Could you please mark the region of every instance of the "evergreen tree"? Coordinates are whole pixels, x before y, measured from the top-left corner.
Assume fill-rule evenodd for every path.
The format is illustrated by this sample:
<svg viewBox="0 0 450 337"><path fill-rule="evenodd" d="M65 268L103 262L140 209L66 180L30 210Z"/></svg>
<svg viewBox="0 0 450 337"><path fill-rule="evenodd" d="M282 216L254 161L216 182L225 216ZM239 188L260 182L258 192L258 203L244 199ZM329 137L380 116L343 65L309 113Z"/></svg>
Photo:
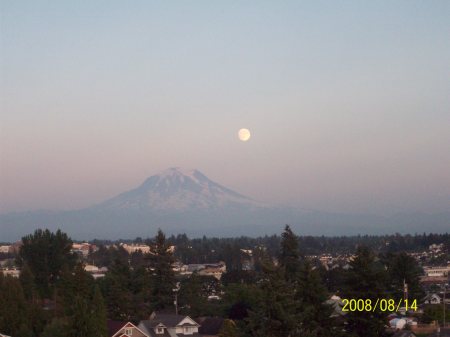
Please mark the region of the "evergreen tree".
<svg viewBox="0 0 450 337"><path fill-rule="evenodd" d="M27 323L22 323L19 328L16 334L17 336L24 337L33 337L33 333L32 330Z"/></svg>
<svg viewBox="0 0 450 337"><path fill-rule="evenodd" d="M430 323L433 321L443 322L444 320L444 304L433 304L431 305L427 305L424 309L423 317L422 318L424 323ZM446 307L445 314L445 318L446 322L450 322L450 309L448 305Z"/></svg>
<svg viewBox="0 0 450 337"><path fill-rule="evenodd" d="M151 281L152 281L150 273L144 266L140 266L131 270L130 288L132 299L132 319L138 321L147 317L151 314Z"/></svg>
<svg viewBox="0 0 450 337"><path fill-rule="evenodd" d="M295 298L298 302L299 312L299 325L298 329L301 333L302 336L330 336L333 328L333 320L331 319L332 309L330 305L324 304L328 298L328 293L317 270L314 270L310 262L306 260L302 264L300 271L298 273L297 284Z"/></svg>
<svg viewBox="0 0 450 337"><path fill-rule="evenodd" d="M325 336L329 335L332 328L332 321L330 317L332 312L331 307L325 304L328 294L318 271L313 269L311 263L306 259L301 256L298 242L298 238L287 225L282 235L281 241L280 262L280 267L283 269L287 286L293 290L294 294L293 299L295 304L296 318L296 325L292 331L303 336Z"/></svg>
<svg viewBox="0 0 450 337"><path fill-rule="evenodd" d="M19 331L23 331L25 328L29 328L27 304L23 292L22 287L19 280L10 276L5 276L0 272L0 331L9 335L17 335Z"/></svg>
<svg viewBox="0 0 450 337"><path fill-rule="evenodd" d="M40 302L37 302L29 304L27 309L28 313L27 320L27 324L31 327L33 336L40 336L45 327L50 319L50 315L52 314L47 311L43 309ZM17 336L21 336L20 334Z"/></svg>
<svg viewBox="0 0 450 337"><path fill-rule="evenodd" d="M286 280L284 269L275 267L273 264L267 264L263 266L264 273L264 277L260 285L262 292L262 296L256 308L249 313L248 322L248 327L252 336L259 337L289 337L294 336L297 331L298 316L297 315L297 304L294 299L295 291Z"/></svg>
<svg viewBox="0 0 450 337"><path fill-rule="evenodd" d="M174 259L170 247L167 242L164 233L159 229L155 239L154 248L155 246L155 254L151 256L152 282L152 298L154 305L154 309L158 310L170 307L173 307L174 296L173 291L175 287L175 278L172 266Z"/></svg>
<svg viewBox="0 0 450 337"><path fill-rule="evenodd" d="M224 320L222 327L219 332L219 337L239 337L239 335L238 330L236 324L231 320L228 319Z"/></svg>
<svg viewBox="0 0 450 337"><path fill-rule="evenodd" d="M69 337L69 327L66 320L62 318L54 318L45 328L40 337Z"/></svg>
<svg viewBox="0 0 450 337"><path fill-rule="evenodd" d="M21 270L20 274L19 279L21 283L25 297L28 301L33 301L35 297L35 293L36 289L34 281L34 276L32 272L27 263L24 263Z"/></svg>
<svg viewBox="0 0 450 337"><path fill-rule="evenodd" d="M343 291L346 298L351 299L371 299L372 303L376 303L377 299L385 298L386 290L386 279L387 275L383 265L375 260L375 255L366 247L358 247L354 260L350 262L351 269L348 271L346 281L347 288ZM379 311L374 312L366 311L349 312L347 316L347 326L348 332L352 333L357 336L364 337L379 337L385 335L385 322L386 314Z"/></svg>
<svg viewBox="0 0 450 337"><path fill-rule="evenodd" d="M93 329L96 333L96 337L108 337L107 324L107 315L103 297L99 288L97 284L94 288L94 292L92 300L91 308L93 324Z"/></svg>
<svg viewBox="0 0 450 337"><path fill-rule="evenodd" d="M78 297L85 299L87 301L89 300L93 289L94 281L91 275L85 271L83 265L79 263L72 272L66 267L64 267L55 289L55 293L53 297L56 301L57 306L56 309L57 315L62 315L71 316L74 312L75 299Z"/></svg>
<svg viewBox="0 0 450 337"><path fill-rule="evenodd" d="M51 296L52 292L51 288L58 278L62 269L65 265L72 269L76 262L76 256L71 252L72 242L70 238L64 233L59 230L55 233L50 232L48 229L44 230L38 229L32 234L22 238L23 245L20 248L18 260L19 265L27 264L34 276L34 281L38 291L42 297L47 297Z"/></svg>
<svg viewBox="0 0 450 337"><path fill-rule="evenodd" d="M205 308L207 305L207 299L205 295L202 290L202 285L201 278L198 274L194 272L190 277L182 281L181 283L178 300L180 307L190 308L186 313L195 317L204 315Z"/></svg>
<svg viewBox="0 0 450 337"><path fill-rule="evenodd" d="M131 286L131 272L129 266L119 259L116 259L114 264L110 268L108 272L100 282L101 289L107 306L108 318L115 320L129 320L132 309L132 300L133 296L130 290Z"/></svg>
<svg viewBox="0 0 450 337"><path fill-rule="evenodd" d="M405 282L407 285L409 299L419 299L423 297L423 292L419 282L422 270L415 259L404 252L403 252L392 255L389 254L387 263L389 278L389 284L397 300L403 298L404 284Z"/></svg>
<svg viewBox="0 0 450 337"><path fill-rule="evenodd" d="M97 337L96 322L94 322L93 317L90 310L88 301L84 297L77 296L75 299L74 308L74 312L70 320L70 337Z"/></svg>
<svg viewBox="0 0 450 337"><path fill-rule="evenodd" d="M279 259L280 265L284 268L286 277L288 280L293 281L295 280L300 269L300 257L298 241L298 238L291 230L289 225L286 225L281 240L281 247Z"/></svg>

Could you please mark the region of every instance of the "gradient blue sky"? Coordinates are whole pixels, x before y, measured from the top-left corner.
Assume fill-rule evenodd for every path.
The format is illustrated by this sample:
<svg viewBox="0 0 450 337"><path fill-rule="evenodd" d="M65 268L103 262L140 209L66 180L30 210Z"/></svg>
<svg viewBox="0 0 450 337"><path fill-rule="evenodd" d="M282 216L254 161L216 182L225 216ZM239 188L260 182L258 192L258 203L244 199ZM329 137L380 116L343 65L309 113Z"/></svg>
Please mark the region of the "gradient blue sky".
<svg viewBox="0 0 450 337"><path fill-rule="evenodd" d="M259 200L321 210L386 214L407 211L435 212L450 210L450 1L103 1L2 1L0 5L1 16L0 75L0 212L40 209L70 209L88 206L139 184L148 176L171 166L196 168L220 183ZM244 144L236 138L240 127L250 128L252 139Z"/></svg>

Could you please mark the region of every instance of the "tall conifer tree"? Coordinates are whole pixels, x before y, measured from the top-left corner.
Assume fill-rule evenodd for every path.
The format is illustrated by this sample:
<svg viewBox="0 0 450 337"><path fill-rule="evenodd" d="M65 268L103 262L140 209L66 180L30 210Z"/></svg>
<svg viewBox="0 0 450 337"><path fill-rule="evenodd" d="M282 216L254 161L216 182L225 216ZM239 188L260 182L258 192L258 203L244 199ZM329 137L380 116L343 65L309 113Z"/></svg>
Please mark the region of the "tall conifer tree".
<svg viewBox="0 0 450 337"><path fill-rule="evenodd" d="M107 324L107 315L103 297L97 284L94 288L94 292L92 300L91 308L93 324L93 327L96 332L96 337L108 337Z"/></svg>
<svg viewBox="0 0 450 337"><path fill-rule="evenodd" d="M387 274L382 264L376 261L375 256L367 247L358 247L355 258L350 264L351 268L347 273L346 284L348 288L343 290L346 298L353 299L370 299L375 304L378 299L386 298L386 280ZM360 337L379 337L385 335L385 322L386 314L379 311L374 312L368 311L356 312L349 312L347 316L347 326L348 332Z"/></svg>
<svg viewBox="0 0 450 337"><path fill-rule="evenodd" d="M152 290L154 309L158 310L171 307L173 308L174 297L173 290L175 287L175 279L174 272L171 265L174 263L174 258L169 245L166 240L164 233L159 229L154 242L154 254L151 258L152 278L153 279Z"/></svg>

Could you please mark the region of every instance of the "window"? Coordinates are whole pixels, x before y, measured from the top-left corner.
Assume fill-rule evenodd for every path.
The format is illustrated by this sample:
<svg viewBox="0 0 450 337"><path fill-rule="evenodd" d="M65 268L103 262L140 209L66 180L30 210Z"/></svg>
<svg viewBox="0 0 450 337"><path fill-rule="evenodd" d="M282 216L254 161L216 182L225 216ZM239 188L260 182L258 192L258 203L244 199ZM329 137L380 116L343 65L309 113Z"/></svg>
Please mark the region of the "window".
<svg viewBox="0 0 450 337"><path fill-rule="evenodd" d="M126 328L125 330L125 334L129 336L133 335L132 334L133 329L129 328Z"/></svg>
<svg viewBox="0 0 450 337"><path fill-rule="evenodd" d="M156 332L158 334L163 334L164 332L164 328L160 327L157 327Z"/></svg>

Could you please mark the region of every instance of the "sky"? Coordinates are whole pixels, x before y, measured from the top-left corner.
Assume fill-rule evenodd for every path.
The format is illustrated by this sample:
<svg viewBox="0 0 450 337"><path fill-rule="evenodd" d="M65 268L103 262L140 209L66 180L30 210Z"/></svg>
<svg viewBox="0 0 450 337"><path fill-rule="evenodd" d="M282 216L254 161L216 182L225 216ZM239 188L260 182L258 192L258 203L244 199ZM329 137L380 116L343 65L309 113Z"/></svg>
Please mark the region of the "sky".
<svg viewBox="0 0 450 337"><path fill-rule="evenodd" d="M0 213L41 209L65 210L86 207L139 185L148 177L170 167L196 168L218 183L258 200L316 210L387 215L404 212L442 212L450 209L450 1L445 1L154 1L19 1L1 0L0 9ZM248 128L253 136L246 142L240 142L236 134L240 128Z"/></svg>

